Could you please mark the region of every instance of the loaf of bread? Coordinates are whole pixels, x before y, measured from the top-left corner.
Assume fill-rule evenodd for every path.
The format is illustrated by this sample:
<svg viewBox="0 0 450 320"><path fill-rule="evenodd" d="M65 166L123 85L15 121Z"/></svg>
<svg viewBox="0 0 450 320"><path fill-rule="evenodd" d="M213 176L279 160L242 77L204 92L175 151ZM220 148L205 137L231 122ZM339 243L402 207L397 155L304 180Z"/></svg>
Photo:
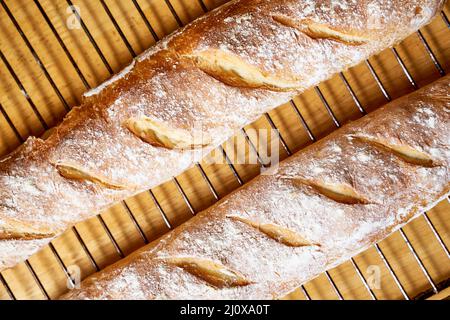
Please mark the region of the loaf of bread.
<svg viewBox="0 0 450 320"><path fill-rule="evenodd" d="M440 10L443 0L393 0L343 1L267 0L240 0L229 2L165 39L133 61L130 66L99 87L85 94L82 105L73 109L47 139L30 138L17 150L0 161L0 269L11 266L25 258L73 224L89 217L121 200L162 183L179 174L232 135L238 129L308 88L394 44L425 24Z"/></svg>
<svg viewBox="0 0 450 320"><path fill-rule="evenodd" d="M397 100L351 124L345 126L329 136L284 161L273 174L260 176L166 235L121 261L86 279L80 287L64 295L65 299L267 299L280 297L328 269L341 263L380 240L448 195L450 190L450 75L429 86Z"/></svg>

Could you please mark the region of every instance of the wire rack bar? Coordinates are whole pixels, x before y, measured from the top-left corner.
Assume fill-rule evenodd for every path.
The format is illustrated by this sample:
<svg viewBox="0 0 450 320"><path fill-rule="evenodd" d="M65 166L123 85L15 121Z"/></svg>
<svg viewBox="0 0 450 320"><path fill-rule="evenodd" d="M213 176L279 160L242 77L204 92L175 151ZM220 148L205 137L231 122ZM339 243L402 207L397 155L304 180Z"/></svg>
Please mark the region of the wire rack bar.
<svg viewBox="0 0 450 320"><path fill-rule="evenodd" d="M370 295L372 300L377 300L377 298L364 277L354 258L351 258L350 261L352 265L356 271L358 276L369 294Z"/></svg>
<svg viewBox="0 0 450 320"><path fill-rule="evenodd" d="M45 120L39 111L29 95L25 89L22 83L1 50L0 51L0 57L3 62L7 68L9 72L15 81L20 90L26 99L32 110L34 114L35 114L44 130L48 130L50 128L49 127Z"/></svg>
<svg viewBox="0 0 450 320"><path fill-rule="evenodd" d="M447 27L448 28L450 28L450 23L448 18L444 11L441 11L441 16L443 20Z"/></svg>
<svg viewBox="0 0 450 320"><path fill-rule="evenodd" d="M179 27L183 27L184 25L184 24L176 12L173 6L169 0L164 0L171 13L174 17Z"/></svg>
<svg viewBox="0 0 450 320"><path fill-rule="evenodd" d="M76 284L75 283L68 271L68 270L65 264L54 246L52 242L51 243L50 241L49 246L52 252L56 258L67 279L70 283L73 288L74 288Z"/></svg>
<svg viewBox="0 0 450 320"><path fill-rule="evenodd" d="M16 298L10 287L6 281L3 275L0 272L0 282L5 288L8 294L11 299L12 300L16 300Z"/></svg>
<svg viewBox="0 0 450 320"><path fill-rule="evenodd" d="M25 259L25 264L30 273L34 279L40 290L44 296L47 300L51 300L51 299L45 288L36 273L29 261L28 258L26 261Z"/></svg>
<svg viewBox="0 0 450 320"><path fill-rule="evenodd" d="M403 229L400 229L399 231L403 239L412 253L421 270L430 284L434 292L434 293L438 293L438 290L428 271L427 270L410 242Z"/></svg>
<svg viewBox="0 0 450 320"><path fill-rule="evenodd" d="M83 239L82 238L77 229L74 225L71 229L74 234L82 247L82 248L89 260L91 264L97 272L100 271L100 268L94 258Z"/></svg>
<svg viewBox="0 0 450 320"><path fill-rule="evenodd" d="M244 183L237 170L230 159L223 147L220 145L218 148L221 153L222 153L225 160L233 174L238 183L242 186Z"/></svg>
<svg viewBox="0 0 450 320"><path fill-rule="evenodd" d="M197 162L195 166L198 168L203 178L207 184L210 190L216 201L220 198L217 192L211 182L209 178L206 174L200 163Z"/></svg>
<svg viewBox="0 0 450 320"><path fill-rule="evenodd" d="M137 0L132 0L132 2L140 15L150 33L155 41L156 42L160 40L159 37L152 26L151 25L149 21L145 15L142 9L138 3Z"/></svg>
<svg viewBox="0 0 450 320"><path fill-rule="evenodd" d="M54 35L70 62L76 71L86 89L90 89L91 87L81 71L72 55L68 49L59 35L56 29L38 0L34 0L35 5L36 5L44 19Z"/></svg>
<svg viewBox="0 0 450 320"><path fill-rule="evenodd" d="M305 285L301 285L300 288L306 299L307 300L312 300L311 297L304 286Z"/></svg>
<svg viewBox="0 0 450 320"><path fill-rule="evenodd" d="M307 133L309 138L312 141L310 142L315 142L316 140L315 136L314 135L303 117L299 109L294 101L295 100L290 100L290 104L298 117L301 124Z"/></svg>
<svg viewBox="0 0 450 320"><path fill-rule="evenodd" d="M351 95L352 99L360 112L363 115L367 114L366 110L362 107L362 105L356 95L353 89L350 85L348 81L343 72L341 72L340 71L339 76L343 82L347 90L350 94Z"/></svg>
<svg viewBox="0 0 450 320"><path fill-rule="evenodd" d="M397 276L394 271L389 262L386 258L384 254L378 244L375 244L374 246L377 252L381 258L383 262L387 268L393 279L405 299L406 300L410 300L410 299L403 286L399 280Z"/></svg>
<svg viewBox="0 0 450 320"><path fill-rule="evenodd" d="M203 0L198 0L199 4L205 14L206 13L208 12L208 9Z"/></svg>
<svg viewBox="0 0 450 320"><path fill-rule="evenodd" d="M100 58L110 75L114 75L114 72L104 55L101 51L97 43L81 17L78 12L75 8L71 0L66 0L67 3L71 9L73 14L75 15L81 26L84 32Z"/></svg>
<svg viewBox="0 0 450 320"><path fill-rule="evenodd" d="M112 14L109 8L106 4L104 0L100 0L100 2L105 11L110 19L114 27L130 53L133 58L137 56L134 50L128 40L125 36L122 30L118 24L116 20Z"/></svg>
<svg viewBox="0 0 450 320"><path fill-rule="evenodd" d="M403 72L414 89L418 90L418 86L417 84L413 78L411 74L407 68L405 64L395 48L391 48L391 50L400 66Z"/></svg>
<svg viewBox="0 0 450 320"><path fill-rule="evenodd" d="M377 86L379 87L383 95L387 101L391 101L392 99L391 97L382 83L378 75L374 69L372 65L369 60L366 60L365 63L375 81L376 81Z"/></svg>
<svg viewBox="0 0 450 320"><path fill-rule="evenodd" d="M318 86L314 87L314 88L321 101L325 107L333 122L338 128L341 126L339 122L331 108L324 96L322 92Z"/></svg>
<svg viewBox="0 0 450 320"><path fill-rule="evenodd" d="M128 215L132 221L136 229L139 233L145 244L147 244L149 243L148 239L139 223L134 215L131 210L126 201L127 200L123 200L122 203L123 206L126 210Z"/></svg>
<svg viewBox="0 0 450 320"><path fill-rule="evenodd" d="M325 273L326 277L332 286L333 289L339 299L340 300L344 300L343 296L342 295L334 281L330 275L328 271L325 271Z"/></svg>
<svg viewBox="0 0 450 320"><path fill-rule="evenodd" d="M417 33L420 40L424 46L430 58L441 76L443 76L446 74L444 70L432 50L425 38L420 30L418 30Z"/></svg>
<svg viewBox="0 0 450 320"><path fill-rule="evenodd" d="M437 240L439 244L442 248L446 254L448 259L450 259L450 254L449 250L443 241L441 237L437 231L434 225L430 219L427 213L425 212L423 215L424 218L431 230Z"/></svg>
<svg viewBox="0 0 450 320"><path fill-rule="evenodd" d="M184 201L188 207L192 215L195 215L196 213L196 212L187 196L176 177L172 177L174 178L172 179L181 195Z"/></svg>
<svg viewBox="0 0 450 320"><path fill-rule="evenodd" d="M36 62L42 71L52 87L54 91L63 105L67 112L71 109L63 96L48 72L42 61L33 47L25 34L15 18L12 14L7 5L5 1L0 1L5 11L17 30L20 35L22 39L25 43Z"/></svg>
<svg viewBox="0 0 450 320"><path fill-rule="evenodd" d="M174 176L173 181L174 181L176 185L178 190L182 196L183 199L186 204L189 208L192 215L196 215L197 212L196 211L193 207L185 192L176 178ZM205 173L206 180L209 181ZM211 191L213 190L212 188Z"/></svg>
<svg viewBox="0 0 450 320"><path fill-rule="evenodd" d="M278 137L285 151L288 156L292 155L292 153L289 147L284 139L276 126L273 121L269 113L264 113L265 117L269 123L272 129L278 132Z"/></svg>
<svg viewBox="0 0 450 320"><path fill-rule="evenodd" d="M100 213L97 217L100 223L111 241L116 251L120 257L121 258L125 257L125 256L119 245L115 239L112 233L101 215Z"/></svg>
<svg viewBox="0 0 450 320"><path fill-rule="evenodd" d="M247 133L244 127L240 131L243 135L246 141L250 147L251 149L255 154L256 155L258 164L262 167L266 167L266 166L261 158L256 146L253 143Z"/></svg>
<svg viewBox="0 0 450 320"><path fill-rule="evenodd" d="M157 208L168 229L172 229L173 228L170 222L170 221L162 208L159 202L156 198L152 190L150 189L149 188L148 192L153 201Z"/></svg>
<svg viewBox="0 0 450 320"><path fill-rule="evenodd" d="M25 140L21 135L11 119L4 108L3 107L1 103L0 104L0 112L3 116L13 131L16 137L20 143L23 143Z"/></svg>

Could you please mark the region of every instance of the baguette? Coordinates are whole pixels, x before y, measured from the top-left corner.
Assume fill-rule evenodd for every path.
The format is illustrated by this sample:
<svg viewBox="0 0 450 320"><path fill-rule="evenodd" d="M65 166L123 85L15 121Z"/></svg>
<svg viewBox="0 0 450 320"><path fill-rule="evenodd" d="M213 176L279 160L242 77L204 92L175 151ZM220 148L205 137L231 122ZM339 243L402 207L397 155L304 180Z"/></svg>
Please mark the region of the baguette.
<svg viewBox="0 0 450 320"><path fill-rule="evenodd" d="M69 227L128 197L160 184L181 173L232 135L238 129L308 88L396 43L428 22L442 6L444 0L383 0L359 1L241 0L231 2L210 13L165 39L133 61L125 70L97 88L85 94L81 106L73 108L63 121L46 139L30 138L18 149L0 161L0 270L11 266L24 259Z"/></svg>
<svg viewBox="0 0 450 320"><path fill-rule="evenodd" d="M68 292L62 299L266 299L279 298L328 269L340 264L380 240L448 195L450 190L450 75L433 84L389 104L363 118L340 129L282 162L275 173L258 177L166 235L126 258L83 281L80 288Z"/></svg>

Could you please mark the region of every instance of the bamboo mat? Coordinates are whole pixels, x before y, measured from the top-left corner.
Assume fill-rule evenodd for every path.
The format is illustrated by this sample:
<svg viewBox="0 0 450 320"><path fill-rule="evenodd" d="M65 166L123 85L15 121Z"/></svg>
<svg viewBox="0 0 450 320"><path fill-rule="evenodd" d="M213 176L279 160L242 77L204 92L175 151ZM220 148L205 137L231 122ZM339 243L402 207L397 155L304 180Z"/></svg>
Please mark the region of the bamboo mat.
<svg viewBox="0 0 450 320"><path fill-rule="evenodd" d="M128 64L134 55L143 51L160 38L224 2L211 0L130 0L80 1L54 0L0 0L0 110L0 157L15 148L29 135L39 136L60 121L69 108L78 104L82 93L90 87L94 87ZM26 262L3 272L0 284L0 299L54 299L67 290L67 272L80 271L83 278L119 259L169 230L216 201L211 188L221 197L238 187L239 183L229 165L201 164L203 171L195 167L171 181L130 199L92 219L77 225ZM397 98L440 77L440 73L420 37L424 39L444 72L450 72L450 29L442 14L430 24L395 47L395 51L388 50L320 85L318 91L313 89L269 113L290 151L296 151L311 143L310 133L316 138L322 137L346 122L362 116L357 104L369 112L386 103L386 97ZM374 247L322 275L286 297L290 299L399 299L421 297L445 298L449 295L445 281L450 277L448 249L450 242L450 203L446 200ZM258 165L236 165L235 170L245 183L260 172ZM271 124L265 116L247 128L270 128ZM82 24L70 8L75 8L81 17ZM287 157L285 149L280 147L281 158ZM439 294L433 295L432 286L438 287ZM443 12L448 15L450 7L448 2ZM306 131L303 119L310 131Z"/></svg>

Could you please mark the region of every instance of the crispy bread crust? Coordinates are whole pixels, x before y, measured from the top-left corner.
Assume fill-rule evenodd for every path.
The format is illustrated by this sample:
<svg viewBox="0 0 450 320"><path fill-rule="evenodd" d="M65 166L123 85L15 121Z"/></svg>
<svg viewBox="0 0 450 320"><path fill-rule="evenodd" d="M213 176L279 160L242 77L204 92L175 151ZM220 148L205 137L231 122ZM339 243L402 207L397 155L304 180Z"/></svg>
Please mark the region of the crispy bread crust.
<svg viewBox="0 0 450 320"><path fill-rule="evenodd" d="M256 119L263 113L287 101L291 97L399 41L428 22L441 7L443 0L426 0L316 1L311 8L311 2L295 0L241 0L231 2L215 10L165 39L139 57L125 70L99 87L86 94L81 106L74 108L45 141L37 138L29 138L22 147L0 162L0 240L0 270L16 263L1 248L1 242L11 240L32 240L45 237L49 240L73 224L89 217L125 198L162 183L185 170L197 161L200 153L193 149L173 149L148 143L131 131L124 125L130 118L147 117L162 124L163 128L192 131L197 123L201 123L200 134L211 138L207 145L202 145L205 154L234 134L235 130ZM292 25L281 23L290 19L298 24ZM303 22L308 20L307 31ZM279 20L275 16L287 18ZM67 171L68 167L77 170Z"/></svg>

